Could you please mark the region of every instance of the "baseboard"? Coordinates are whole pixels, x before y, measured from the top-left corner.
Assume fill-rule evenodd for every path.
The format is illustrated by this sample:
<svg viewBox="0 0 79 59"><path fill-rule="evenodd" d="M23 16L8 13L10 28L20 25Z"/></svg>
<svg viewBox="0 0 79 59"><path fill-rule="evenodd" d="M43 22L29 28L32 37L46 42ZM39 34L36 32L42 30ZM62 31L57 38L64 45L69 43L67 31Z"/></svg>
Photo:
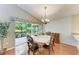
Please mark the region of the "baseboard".
<svg viewBox="0 0 79 59"><path fill-rule="evenodd" d="M64 43L60 43L62 44L70 46L77 48L77 46L72 45Z"/></svg>

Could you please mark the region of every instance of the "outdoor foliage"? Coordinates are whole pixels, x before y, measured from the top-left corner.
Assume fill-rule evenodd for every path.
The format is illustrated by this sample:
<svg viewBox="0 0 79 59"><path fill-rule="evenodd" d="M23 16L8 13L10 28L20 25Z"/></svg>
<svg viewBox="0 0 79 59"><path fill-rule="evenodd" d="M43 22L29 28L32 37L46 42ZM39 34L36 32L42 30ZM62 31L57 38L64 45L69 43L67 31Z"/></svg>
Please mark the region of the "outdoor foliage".
<svg viewBox="0 0 79 59"><path fill-rule="evenodd" d="M34 34L35 35L38 30L38 25L36 25L29 23L16 23L16 37L22 37L26 36L27 33L32 34Z"/></svg>
<svg viewBox="0 0 79 59"><path fill-rule="evenodd" d="M5 22L6 23L0 23L0 37L5 37L7 33L7 31L9 27L9 23Z"/></svg>

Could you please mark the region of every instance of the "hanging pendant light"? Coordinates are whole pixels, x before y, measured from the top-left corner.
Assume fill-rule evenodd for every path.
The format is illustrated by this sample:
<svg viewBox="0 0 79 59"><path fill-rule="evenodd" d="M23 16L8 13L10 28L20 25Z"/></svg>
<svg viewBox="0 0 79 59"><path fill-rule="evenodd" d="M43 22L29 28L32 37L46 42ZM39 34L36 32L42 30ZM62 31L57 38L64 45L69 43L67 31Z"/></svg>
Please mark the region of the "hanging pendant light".
<svg viewBox="0 0 79 59"><path fill-rule="evenodd" d="M43 23L46 24L50 21L47 17L47 12L46 14L47 8L47 6L44 7L45 11L45 14L43 19L42 20Z"/></svg>

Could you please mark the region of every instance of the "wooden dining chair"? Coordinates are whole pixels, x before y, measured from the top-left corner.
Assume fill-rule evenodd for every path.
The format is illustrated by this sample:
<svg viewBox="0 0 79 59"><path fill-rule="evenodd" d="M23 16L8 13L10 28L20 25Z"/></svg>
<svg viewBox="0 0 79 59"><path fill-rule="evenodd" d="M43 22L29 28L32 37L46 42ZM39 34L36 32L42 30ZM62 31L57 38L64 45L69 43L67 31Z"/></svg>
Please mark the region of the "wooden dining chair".
<svg viewBox="0 0 79 59"><path fill-rule="evenodd" d="M53 33L51 33L51 41L53 42L50 42L54 45L52 46L55 46L55 34Z"/></svg>
<svg viewBox="0 0 79 59"><path fill-rule="evenodd" d="M30 52L34 52L33 53L34 56L36 52L39 52L39 45L35 42L34 42L32 37L31 36L27 36L28 42L27 41L28 47L28 54L30 54Z"/></svg>
<svg viewBox="0 0 79 59"><path fill-rule="evenodd" d="M50 56L51 48L54 53L53 45L54 47L53 36L51 36L50 40L49 45L45 44L42 46L47 49L48 49L49 53Z"/></svg>

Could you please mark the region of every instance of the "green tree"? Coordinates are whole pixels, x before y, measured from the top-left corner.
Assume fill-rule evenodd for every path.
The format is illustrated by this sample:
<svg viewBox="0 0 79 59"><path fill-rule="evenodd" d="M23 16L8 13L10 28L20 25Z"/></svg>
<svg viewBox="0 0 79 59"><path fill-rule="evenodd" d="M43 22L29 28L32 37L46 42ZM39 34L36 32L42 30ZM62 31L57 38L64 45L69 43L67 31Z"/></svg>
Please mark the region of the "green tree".
<svg viewBox="0 0 79 59"><path fill-rule="evenodd" d="M5 37L7 33L7 31L9 27L9 23L5 22L6 23L0 23L0 37Z"/></svg>

